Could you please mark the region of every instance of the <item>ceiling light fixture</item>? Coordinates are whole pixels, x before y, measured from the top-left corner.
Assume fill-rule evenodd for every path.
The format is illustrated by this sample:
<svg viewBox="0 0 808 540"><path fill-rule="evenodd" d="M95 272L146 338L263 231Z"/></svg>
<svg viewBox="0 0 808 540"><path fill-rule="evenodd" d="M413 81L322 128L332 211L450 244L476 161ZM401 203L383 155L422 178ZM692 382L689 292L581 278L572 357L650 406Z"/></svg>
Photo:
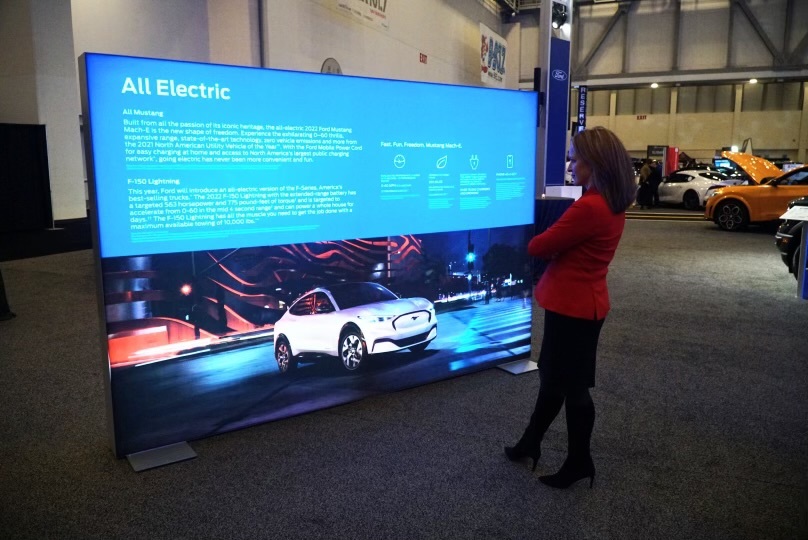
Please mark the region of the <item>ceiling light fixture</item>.
<svg viewBox="0 0 808 540"><path fill-rule="evenodd" d="M568 16L567 5L556 2L552 2L552 27L556 29L560 28L562 26L568 22Z"/></svg>

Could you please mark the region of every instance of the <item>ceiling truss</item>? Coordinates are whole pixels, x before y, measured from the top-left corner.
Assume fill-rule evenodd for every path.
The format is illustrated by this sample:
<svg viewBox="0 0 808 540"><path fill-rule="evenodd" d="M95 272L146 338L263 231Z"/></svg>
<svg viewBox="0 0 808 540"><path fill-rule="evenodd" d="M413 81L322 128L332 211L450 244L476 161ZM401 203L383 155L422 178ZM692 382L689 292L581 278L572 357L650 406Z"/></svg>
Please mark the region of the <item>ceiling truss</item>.
<svg viewBox="0 0 808 540"><path fill-rule="evenodd" d="M596 84L599 79L614 84L623 80L626 84L643 83L645 78L663 77L686 80L691 76L699 80L710 79L709 75L714 73L716 81L732 77L734 73L759 72L771 72L779 77L804 78L808 75L808 66L803 59L808 49L808 32L791 51L784 50L790 40L791 26L787 22L782 50L775 44L745 0L730 0L728 43L733 43L735 32L735 19L741 15L749 22L757 37L772 57L772 65L751 67L736 66L732 54L732 46L727 46L727 58L724 67L708 70L681 70L679 55L682 17L681 0L671 0L670 4L674 12L673 40L671 44L671 71L649 73L627 73L630 50L626 47L630 16L641 0L624 0L614 1L615 11L588 51L579 51L575 36L586 22L580 15L581 7L605 3L601 0L573 1L574 18L573 45L575 52L572 59L571 77L573 84ZM618 27L623 33L622 69L620 73L593 75L589 73L593 61L602 50L607 39L614 33ZM785 21L792 21L794 13L794 0L787 0ZM516 0L498 0L502 2L513 2Z"/></svg>

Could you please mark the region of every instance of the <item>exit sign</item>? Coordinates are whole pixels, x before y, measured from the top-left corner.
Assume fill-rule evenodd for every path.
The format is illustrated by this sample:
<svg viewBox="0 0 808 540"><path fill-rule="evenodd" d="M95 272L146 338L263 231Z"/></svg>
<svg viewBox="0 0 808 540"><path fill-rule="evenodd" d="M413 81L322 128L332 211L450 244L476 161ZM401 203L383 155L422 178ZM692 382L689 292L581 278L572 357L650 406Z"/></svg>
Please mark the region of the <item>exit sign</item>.
<svg viewBox="0 0 808 540"><path fill-rule="evenodd" d="M423 53L419 53L419 59L420 63L427 64L427 55Z"/></svg>
<svg viewBox="0 0 808 540"><path fill-rule="evenodd" d="M637 115L636 118L638 120L645 120L647 119L647 115Z"/></svg>

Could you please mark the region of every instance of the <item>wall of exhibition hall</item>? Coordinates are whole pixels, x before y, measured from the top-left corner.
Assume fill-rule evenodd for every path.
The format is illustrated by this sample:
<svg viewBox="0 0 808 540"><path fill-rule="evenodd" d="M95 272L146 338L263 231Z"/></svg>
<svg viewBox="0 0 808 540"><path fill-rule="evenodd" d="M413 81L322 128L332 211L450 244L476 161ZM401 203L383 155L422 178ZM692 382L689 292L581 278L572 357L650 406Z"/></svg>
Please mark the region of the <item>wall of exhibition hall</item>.
<svg viewBox="0 0 808 540"><path fill-rule="evenodd" d="M80 136L80 108L76 57L84 51L253 66L319 72L325 59L336 58L344 74L479 86L479 23L483 23L508 41L506 88L533 89L533 69L540 64L538 11L526 10L512 18L502 17L497 0L387 0L388 30L342 14L334 0L6 0L0 3L0 47L14 53L0 56L0 123L46 124L54 219L75 219L86 216L86 184ZM572 82L589 86L588 125L606 125L617 132L635 157L644 156L647 145L672 145L696 158L709 159L716 150L751 139L755 152L805 161L808 144L808 70L791 71L789 77L780 77L771 53L748 18L739 13L734 0L636 0L632 3L583 5L574 9L573 34ZM808 28L794 21L808 21L808 3L785 0L743 0L755 19L781 50L795 53L789 59L805 67L808 48L803 44ZM748 71L761 73L757 86L742 82ZM656 91L648 87L653 74L664 74ZM504 114L508 111L478 111L482 114ZM677 80L678 72L696 74ZM357 111L361 111L361 96L357 96Z"/></svg>

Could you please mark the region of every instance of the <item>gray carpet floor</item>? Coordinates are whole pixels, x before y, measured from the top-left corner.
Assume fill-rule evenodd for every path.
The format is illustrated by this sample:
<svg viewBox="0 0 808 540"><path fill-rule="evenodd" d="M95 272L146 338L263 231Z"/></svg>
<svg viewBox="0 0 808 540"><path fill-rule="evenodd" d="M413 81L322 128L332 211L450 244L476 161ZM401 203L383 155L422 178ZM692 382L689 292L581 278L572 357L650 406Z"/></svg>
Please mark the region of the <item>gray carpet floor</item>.
<svg viewBox="0 0 808 540"><path fill-rule="evenodd" d="M1 263L9 300L18 318L0 323L0 538L136 538L409 539L416 538L505 539L565 538L808 539L808 302L796 298L796 283L779 259L770 230L729 234L708 223L630 221L610 273L613 308L602 333L594 398L598 412L592 446L597 472L594 490L583 482L568 490L557 491L538 483L538 475L555 471L565 458L566 438L563 411L546 436L538 472L504 459L501 448L517 439L532 409L539 383L537 372L516 376L494 369L193 442L198 459L140 473L112 455L107 440L92 252L81 251ZM542 316L534 319L534 336L540 340Z"/></svg>

